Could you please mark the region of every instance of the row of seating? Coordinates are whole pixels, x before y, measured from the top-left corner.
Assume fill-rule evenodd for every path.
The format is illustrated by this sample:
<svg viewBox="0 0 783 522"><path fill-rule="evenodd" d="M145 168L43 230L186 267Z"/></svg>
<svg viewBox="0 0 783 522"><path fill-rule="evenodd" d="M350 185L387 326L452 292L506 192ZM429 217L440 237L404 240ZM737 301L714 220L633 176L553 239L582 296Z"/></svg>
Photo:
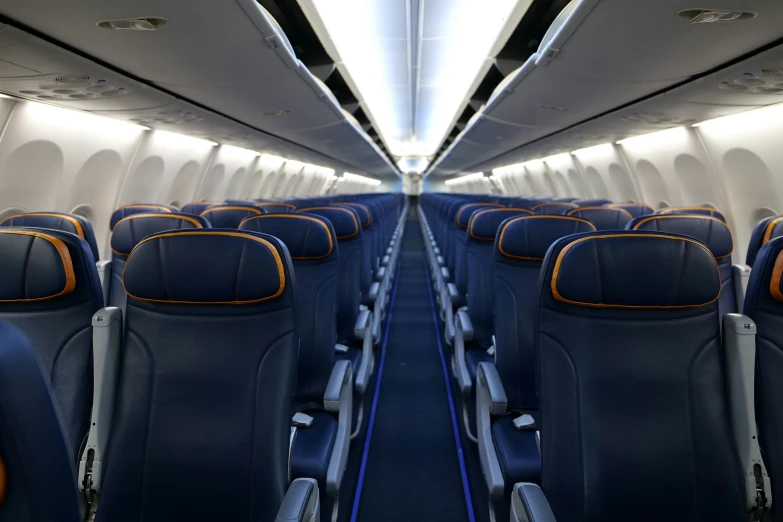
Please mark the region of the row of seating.
<svg viewBox="0 0 783 522"><path fill-rule="evenodd" d="M210 206L197 216L158 205L134 205L118 209L112 217L110 274L101 289L90 223L77 216L49 213L28 213L6 220L0 230L0 266L7 275L0 286L0 318L13 326L0 328L0 366L6 346L10 364L34 351L57 407L32 408L25 416L0 417L0 494L0 520L79 520L68 515L79 508L73 491L77 482L97 520L221 519L256 520L313 520L320 507L332 503L332 517L337 517L339 491L352 437L361 429L361 400L374 368L374 314L384 315L402 234L403 200L397 195L379 194L286 202L284 213L251 212L231 227L211 228L219 215L235 213L234 204ZM39 444L17 444L30 423L52 424L51 411L59 412L63 427L40 436L62 454L47 463L35 455ZM58 491L57 499L42 507L30 501L44 482ZM46 469L65 461L71 469L68 482L62 482L67 471ZM46 463L21 470L19 462ZM71 467L78 458L78 475Z"/></svg>
<svg viewBox="0 0 783 522"><path fill-rule="evenodd" d="M442 318L447 321L453 308L454 375L464 394L464 422L469 435L478 443L480 460L494 508L500 506L512 510L512 520L553 520L547 501L559 521L604 520L738 520L748 511L757 516L769 508L783 469L778 448L783 397L764 377L760 362L754 375L755 353L766 353L765 368L774 368L782 353L775 341L749 342L756 327L750 318L732 312L743 311L759 323L762 317L749 303L774 294L773 267L765 276L763 265L757 258L746 298L740 281L732 281L732 238L723 216L713 209L670 209L657 215L650 212L601 231L602 221L569 209L566 215L534 214L513 201L426 193L420 213L435 289L441 300ZM760 225L766 232L754 234L783 250L783 239L773 239L777 223L773 217ZM685 465L694 471L683 476L675 471ZM471 409L475 412L477 437L472 432ZM594 213L615 212L610 206ZM457 283L447 281L452 272Z"/></svg>

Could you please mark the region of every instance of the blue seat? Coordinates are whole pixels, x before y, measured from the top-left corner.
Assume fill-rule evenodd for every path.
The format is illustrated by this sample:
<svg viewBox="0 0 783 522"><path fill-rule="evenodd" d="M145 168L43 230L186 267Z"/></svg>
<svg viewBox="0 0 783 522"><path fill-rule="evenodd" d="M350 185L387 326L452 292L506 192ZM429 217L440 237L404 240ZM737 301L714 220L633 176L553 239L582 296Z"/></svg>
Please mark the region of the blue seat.
<svg viewBox="0 0 783 522"><path fill-rule="evenodd" d="M134 214L143 213L162 213L179 212L176 207L169 205L150 203L152 204L134 204L121 207L114 211L110 218L110 230L113 230L117 222L126 217Z"/></svg>
<svg viewBox="0 0 783 522"><path fill-rule="evenodd" d="M596 198L592 199L578 199L572 202L573 204L579 207L599 207L605 205L611 204L613 201L603 198Z"/></svg>
<svg viewBox="0 0 783 522"><path fill-rule="evenodd" d="M604 205L610 208L616 208L626 210L634 218L654 214L655 210L651 206L641 203L615 203Z"/></svg>
<svg viewBox="0 0 783 522"><path fill-rule="evenodd" d="M662 521L744 521L740 471L736 462L728 412L717 302L720 291L720 277L712 254L704 244L686 236L636 230L629 232L596 232L565 237L551 246L544 261L539 286L540 298L536 332L540 359L542 423L542 488L558 522L617 521L656 522ZM684 468L688 473L671 473Z"/></svg>
<svg viewBox="0 0 783 522"><path fill-rule="evenodd" d="M257 207L261 208L269 214L277 214L292 213L296 211L296 206L292 203L285 202L279 201L261 201L256 203Z"/></svg>
<svg viewBox="0 0 783 522"><path fill-rule="evenodd" d="M717 218L725 223L726 221L725 215L716 209L709 207L670 207L657 211L656 214L669 215L699 215Z"/></svg>
<svg viewBox="0 0 783 522"><path fill-rule="evenodd" d="M223 205L215 205L204 210L199 215L209 221L213 228L237 229L243 220L249 217L266 214L265 210L259 207L244 205L232 205L227 204Z"/></svg>
<svg viewBox="0 0 783 522"><path fill-rule="evenodd" d="M162 232L148 237L136 246L127 261L123 279L128 298L124 320L124 345L120 358L120 375L101 498L96 517L97 522L181 520L273 520L288 488L291 399L294 393L297 349L293 266L284 244L273 236L238 230L195 229Z"/></svg>
<svg viewBox="0 0 783 522"><path fill-rule="evenodd" d="M459 296L459 299L454 303L455 307L461 307L466 303L467 283L466 242L468 235L468 226L471 218L474 213L482 210L494 208L504 208L501 204L481 202L463 204L459 206L455 215L454 223L451 228L451 247L453 262L453 270L451 267L451 277L457 288Z"/></svg>
<svg viewBox="0 0 783 522"><path fill-rule="evenodd" d="M623 230L633 217L628 211L619 208L601 207L581 207L568 211L565 215L587 220L593 224L598 231L609 230Z"/></svg>
<svg viewBox="0 0 783 522"><path fill-rule="evenodd" d="M532 199L528 198L513 198L508 204L508 208L520 208L531 209L536 203Z"/></svg>
<svg viewBox="0 0 783 522"><path fill-rule="evenodd" d="M126 261L132 251L145 237L162 231L183 229L210 228L210 224L206 219L189 214L181 213L148 213L144 214L134 214L120 220L113 229L110 241L112 253L111 274L107 295L106 305L124 308L128 299L122 284L122 276L125 269Z"/></svg>
<svg viewBox="0 0 783 522"><path fill-rule="evenodd" d="M733 241L731 233L725 222L713 217L697 215L659 215L639 217L627 225L628 230L645 230L675 233L690 236L704 243L712 252L717 262L721 277L721 292L719 302L719 313L721 318L727 313L733 313L738 312L735 291L735 286L731 260L731 256L733 249Z"/></svg>
<svg viewBox="0 0 783 522"><path fill-rule="evenodd" d="M759 251L765 244L774 239L783 235L783 216L778 215L766 218L757 223L752 232L748 247L746 258L746 264L752 267L755 263L756 258Z"/></svg>
<svg viewBox="0 0 783 522"><path fill-rule="evenodd" d="M0 227L22 227L41 228L65 231L76 235L85 240L88 244L95 261L99 261L100 256L95 235L91 223L84 217L73 214L50 212L32 212L12 216L0 222Z"/></svg>
<svg viewBox="0 0 783 522"><path fill-rule="evenodd" d="M222 202L206 201L195 202L189 203L183 206L180 211L181 213L193 215L198 216L205 210L212 206L218 205L222 205Z"/></svg>
<svg viewBox="0 0 783 522"><path fill-rule="evenodd" d="M552 202L562 202L571 203L579 199L580 198L574 197L556 197L551 199Z"/></svg>
<svg viewBox="0 0 783 522"><path fill-rule="evenodd" d="M531 209L535 214L544 215L562 215L572 209L576 208L575 204L568 202L541 202L543 203L538 203L532 206Z"/></svg>
<svg viewBox="0 0 783 522"><path fill-rule="evenodd" d="M368 206L363 204L351 202L332 202L331 205L348 208L354 211L359 219L362 230L362 257L360 277L360 282L362 294L362 304L368 306L372 306L372 301L369 296L370 287L374 279L374 269L376 265L375 254L377 250L376 245L376 225L373 221L371 212Z"/></svg>
<svg viewBox="0 0 783 522"><path fill-rule="evenodd" d="M44 374L34 350L22 334L7 323L0 321L0 522L78 522L82 520L76 484L71 448L64 435L60 414L53 398L48 378Z"/></svg>
<svg viewBox="0 0 783 522"><path fill-rule="evenodd" d="M103 297L94 260L88 244L76 235L55 230L0 227L0 266L3 276L0 286L0 318L11 323L27 337L34 348L52 385L61 412L71 455L75 457L88 430L91 401L92 368L91 364L92 334L92 315L103 306Z"/></svg>

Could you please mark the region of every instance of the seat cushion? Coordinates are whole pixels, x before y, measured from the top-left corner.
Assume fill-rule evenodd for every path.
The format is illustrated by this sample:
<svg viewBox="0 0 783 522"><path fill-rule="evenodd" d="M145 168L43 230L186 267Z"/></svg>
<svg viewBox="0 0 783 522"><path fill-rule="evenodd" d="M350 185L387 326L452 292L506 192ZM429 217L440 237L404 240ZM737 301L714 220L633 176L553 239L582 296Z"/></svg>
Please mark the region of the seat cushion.
<svg viewBox="0 0 783 522"><path fill-rule="evenodd" d="M337 432L338 422L331 413L319 411L306 411L313 419L312 425L308 428L298 428L291 459L291 480L298 478L312 478L317 480L320 488L325 488L327 471Z"/></svg>
<svg viewBox="0 0 783 522"><path fill-rule="evenodd" d="M492 426L493 439L505 484L504 498L509 501L514 484L521 482L540 483L541 473L541 459L535 436L536 430L522 431L516 429L512 424L518 414L510 414L497 419ZM535 418L537 429L540 429L540 417L538 411L526 411Z"/></svg>
<svg viewBox="0 0 783 522"><path fill-rule="evenodd" d="M493 357L489 355L485 349L481 348L477 348L475 349L467 349L465 353L465 360L468 371L471 378L471 382L475 382L479 363L484 362L494 362Z"/></svg>
<svg viewBox="0 0 783 522"><path fill-rule="evenodd" d="M347 360L351 362L352 370L353 374L355 375L361 363L362 359L362 351L361 347L349 347L349 351L344 353L336 352L335 355L335 361L343 360Z"/></svg>

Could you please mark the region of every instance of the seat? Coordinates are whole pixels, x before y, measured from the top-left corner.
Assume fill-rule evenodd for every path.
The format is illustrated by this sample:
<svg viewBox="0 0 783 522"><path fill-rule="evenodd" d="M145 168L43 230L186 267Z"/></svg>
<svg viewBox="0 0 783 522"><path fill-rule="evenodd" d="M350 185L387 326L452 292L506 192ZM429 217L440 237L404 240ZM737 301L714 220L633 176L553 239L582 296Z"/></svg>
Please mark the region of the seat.
<svg viewBox="0 0 783 522"><path fill-rule="evenodd" d="M660 214L638 218L628 224L628 230L645 230L674 233L690 236L704 243L712 252L717 262L721 277L721 292L719 302L719 317L722 318L727 313L734 313L741 309L741 302L737 302L736 290L731 260L733 249L733 241L731 233L725 222L713 217L698 215L664 215Z"/></svg>
<svg viewBox="0 0 783 522"><path fill-rule="evenodd" d="M716 209L709 207L672 207L658 210L656 214L670 215L668 214L677 215L700 215L717 218L725 223L726 221L725 215Z"/></svg>
<svg viewBox="0 0 783 522"><path fill-rule="evenodd" d="M550 200L553 202L562 202L571 203L579 199L580 198L574 197L557 197Z"/></svg>
<svg viewBox="0 0 783 522"><path fill-rule="evenodd" d="M244 205L231 205L230 204L213 206L206 209L200 213L200 217L204 218L209 221L213 228L233 229L237 229L243 220L249 217L266 214L265 210L259 207Z"/></svg>
<svg viewBox="0 0 783 522"><path fill-rule="evenodd" d="M312 481L297 480L289 487L290 407L294 390L297 352L295 297L295 280L290 258L283 243L272 236L239 230L194 229L169 231L151 235L139 243L128 258L122 282L129 296L124 318L124 341L119 360L120 371L109 446L109 453L96 520L102 522L181 520L221 520L244 521L273 520L281 507L285 510L297 499L294 520L308 520L317 504L318 486Z"/></svg>
<svg viewBox="0 0 783 522"><path fill-rule="evenodd" d="M371 211L367 205L351 202L339 201L341 202L332 202L331 205L348 208L354 211L358 217L362 230L362 257L360 279L360 283L362 291L362 304L369 307L373 306L373 303L369 296L370 287L374 279L374 271L377 264L374 254L377 250L376 243L377 236L375 223L373 223Z"/></svg>
<svg viewBox="0 0 783 522"><path fill-rule="evenodd" d="M479 456L490 496L494 500L509 501L513 485L518 482L539 482L541 466L540 456L535 439L535 428L540 429L540 407L537 365L538 361L535 334L536 315L538 307L538 281L543 260L551 244L563 237L596 230L594 226L586 220L571 217L538 215L517 217L502 223L493 247L492 281L486 285L493 298L493 308L502 312L494 315L495 354L493 359L498 380L506 398L506 407L491 412L488 397L486 375L481 374L477 381ZM514 419L524 414L532 415L535 425L525 430L516 429L513 425Z"/></svg>
<svg viewBox="0 0 783 522"><path fill-rule="evenodd" d="M626 226L634 217L626 210L618 208L602 207L580 207L569 211L565 214L568 216L584 219L591 222L595 226L598 231L607 230L623 230Z"/></svg>
<svg viewBox="0 0 783 522"><path fill-rule="evenodd" d="M596 198L592 199L578 199L572 202L573 204L579 207L599 207L605 205L611 204L613 201L603 198Z"/></svg>
<svg viewBox="0 0 783 522"><path fill-rule="evenodd" d="M740 485L742 475L732 455L735 451L728 412L717 303L721 280L712 254L704 244L686 236L636 230L632 232L595 232L565 237L551 245L542 268L536 337L540 358L542 425L542 488L557 522L673 521L736 522L745 519ZM531 500L517 487L514 493ZM687 469L687 473L672 473L672 469ZM519 486L536 491L535 486Z"/></svg>
<svg viewBox="0 0 783 522"><path fill-rule="evenodd" d="M218 205L222 205L222 202L208 201L201 201L189 203L183 206L180 211L181 213L193 215L198 216L205 210L212 206Z"/></svg>
<svg viewBox="0 0 783 522"><path fill-rule="evenodd" d="M83 217L74 214L51 212L32 212L12 216L5 219L0 223L0 227L22 227L41 228L65 231L76 235L85 240L88 244L93 255L95 262L100 261L100 256L95 235L90 221Z"/></svg>
<svg viewBox="0 0 783 522"><path fill-rule="evenodd" d="M275 214L292 213L296 211L296 206L292 203L285 202L279 201L261 201L256 203L257 207L261 208L269 214Z"/></svg>
<svg viewBox="0 0 783 522"><path fill-rule="evenodd" d="M748 247L746 258L746 264L751 267L755 264L756 257L759 251L765 244L774 239L783 235L783 216L778 215L766 218L757 223L752 232Z"/></svg>
<svg viewBox="0 0 783 522"><path fill-rule="evenodd" d="M103 306L103 297L94 260L88 244L76 235L56 230L0 227L0 269L4 275L0 284L0 319L8 321L25 335L35 350L49 379L60 409L71 456L75 457L88 430L91 401L91 381L92 315Z"/></svg>
<svg viewBox="0 0 783 522"><path fill-rule="evenodd" d="M52 396L50 385L31 345L20 332L5 322L0 322L0 522L78 522L82 520L76 486L71 449L64 435L60 414Z"/></svg>
<svg viewBox="0 0 783 522"><path fill-rule="evenodd" d="M169 205L149 203L151 204L134 204L123 206L113 212L110 218L110 230L113 230L117 222L126 217L134 214L143 213L168 213L180 211L176 207Z"/></svg>
<svg viewBox="0 0 783 522"><path fill-rule="evenodd" d="M183 213L148 213L146 214L134 214L120 220L113 229L110 241L112 253L112 257L110 270L111 276L107 294L106 305L124 309L127 301L127 295L122 284L122 276L125 269L127 258L135 247L146 237L153 234L169 230L204 228L211 228L209 223L205 218Z"/></svg>
<svg viewBox="0 0 783 522"><path fill-rule="evenodd" d="M538 203L532 206L531 209L535 214L544 215L562 215L571 210L577 208L573 203L567 202L541 202L543 203Z"/></svg>
<svg viewBox="0 0 783 522"><path fill-rule="evenodd" d="M458 302L454 303L455 307L461 307L466 303L465 298L467 291L466 250L466 242L468 234L468 226L471 218L474 213L482 210L494 208L504 208L502 205L494 203L486 203L479 202L464 204L459 206L455 215L454 224L452 227L451 249L453 256L453 268L451 278L456 285L459 296Z"/></svg>
<svg viewBox="0 0 783 522"><path fill-rule="evenodd" d="M316 478L322 495L338 496L350 444L353 383L351 365L335 363L336 313L339 255L335 232L329 220L321 216L305 214L269 214L247 218L241 224L239 229L267 234L276 237L286 245L291 256L297 283L295 291L299 351L294 410L304 412L314 418L311 426L298 428L291 458L291 478ZM332 380L346 388L342 403L330 403L327 399L328 386ZM324 497L322 506L326 505Z"/></svg>
<svg viewBox="0 0 783 522"><path fill-rule="evenodd" d="M635 218L647 215L654 214L655 210L651 206L641 203L615 203L605 205L610 208L616 208L626 210L634 218Z"/></svg>

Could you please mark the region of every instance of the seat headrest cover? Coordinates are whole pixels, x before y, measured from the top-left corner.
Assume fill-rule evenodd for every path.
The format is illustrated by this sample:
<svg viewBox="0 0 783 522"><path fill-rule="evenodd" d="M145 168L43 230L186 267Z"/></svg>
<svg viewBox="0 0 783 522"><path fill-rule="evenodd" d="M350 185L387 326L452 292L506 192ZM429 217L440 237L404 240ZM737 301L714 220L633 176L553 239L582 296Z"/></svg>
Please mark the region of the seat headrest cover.
<svg viewBox="0 0 783 522"><path fill-rule="evenodd" d="M27 302L47 300L66 295L74 291L76 287L76 278L73 263L67 245L60 239L44 232L26 230L2 229L0 233L0 267L4 275L0 280L0 302Z"/></svg>
<svg viewBox="0 0 783 522"><path fill-rule="evenodd" d="M501 223L510 218L517 217L521 215L533 215L532 211L525 209L516 209L504 208L494 209L477 210L471 217L469 224L469 236L473 239L484 241L494 241Z"/></svg>
<svg viewBox="0 0 783 522"><path fill-rule="evenodd" d="M209 223L203 218L197 216L174 213L169 214L161 213L151 213L147 214L135 214L122 219L116 225L111 236L111 251L118 255L126 256L146 237L159 232L176 229L209 228Z"/></svg>
<svg viewBox="0 0 783 522"><path fill-rule="evenodd" d="M286 245L293 260L314 260L326 258L334 251L333 231L327 219L316 215L292 214L267 214L269 215L256 216L245 219L240 225L239 230L249 230L267 234L277 237Z"/></svg>
<svg viewBox="0 0 783 522"><path fill-rule="evenodd" d="M258 234L231 230L202 229L164 232L148 237L136 246L128 258L123 277L124 288L129 297L137 300L156 303L223 305L238 305L258 303L278 298L283 292L286 284L283 261L276 247Z"/></svg>
<svg viewBox="0 0 783 522"><path fill-rule="evenodd" d="M720 274L714 256L704 244L684 236L638 232L604 233L599 232L576 238L559 251L549 285L556 301L588 307L632 309L671 309L700 307L713 303L718 299L721 288Z"/></svg>
<svg viewBox="0 0 783 522"><path fill-rule="evenodd" d="M470 218L474 212L488 208L503 208L503 205L494 203L468 203L459 207L456 214L456 224L462 228L467 228L469 223Z"/></svg>
<svg viewBox="0 0 783 522"><path fill-rule="evenodd" d="M700 215L714 217L726 223L726 217L719 211L710 207L673 207L660 210L655 214L663 215L667 215L671 214L676 215Z"/></svg>
<svg viewBox="0 0 783 522"><path fill-rule="evenodd" d="M356 210L361 219L361 224L362 228L366 228L371 225L372 221L372 216L369 207L363 204L351 202L333 202L332 205L343 206L348 206Z"/></svg>
<svg viewBox="0 0 783 522"><path fill-rule="evenodd" d="M731 256L733 249L733 241L730 229L724 222L716 218L698 215L660 215L640 217L632 221L627 227L632 230L647 230L685 235L693 237L707 245L716 259L722 259Z"/></svg>
<svg viewBox="0 0 783 522"><path fill-rule="evenodd" d="M604 198L597 198L593 199L578 199L573 202L576 206L585 207L593 207L605 205L613 203L612 201Z"/></svg>
<svg viewBox="0 0 783 522"><path fill-rule="evenodd" d="M565 215L582 218L590 220L590 216L594 216L599 219L605 217L622 220L624 217L629 221L633 219L631 213L626 210L621 208L603 207L579 207L568 211Z"/></svg>
<svg viewBox="0 0 783 522"><path fill-rule="evenodd" d="M202 211L199 215L208 219L210 214L233 211L243 211L249 214L259 215L263 214L264 211L255 206L245 205L216 205Z"/></svg>
<svg viewBox="0 0 783 522"><path fill-rule="evenodd" d="M349 239L359 234L360 230L360 224L355 211L347 208L335 206L316 206L297 209L297 214L307 213L318 215L324 217L330 221L335 231L337 239Z"/></svg>
<svg viewBox="0 0 783 522"><path fill-rule="evenodd" d="M566 236L579 233L596 231L595 227L587 220L563 216L536 215L516 218L507 221L502 225L497 246L499 253L508 258L530 261L542 261L553 242Z"/></svg>
<svg viewBox="0 0 783 522"><path fill-rule="evenodd" d="M156 213L164 212L165 213L174 211L174 209L168 205L148 204L133 204L121 207L114 211L110 219L110 230L113 230L117 223L123 218L136 213L147 213L151 212Z"/></svg>

